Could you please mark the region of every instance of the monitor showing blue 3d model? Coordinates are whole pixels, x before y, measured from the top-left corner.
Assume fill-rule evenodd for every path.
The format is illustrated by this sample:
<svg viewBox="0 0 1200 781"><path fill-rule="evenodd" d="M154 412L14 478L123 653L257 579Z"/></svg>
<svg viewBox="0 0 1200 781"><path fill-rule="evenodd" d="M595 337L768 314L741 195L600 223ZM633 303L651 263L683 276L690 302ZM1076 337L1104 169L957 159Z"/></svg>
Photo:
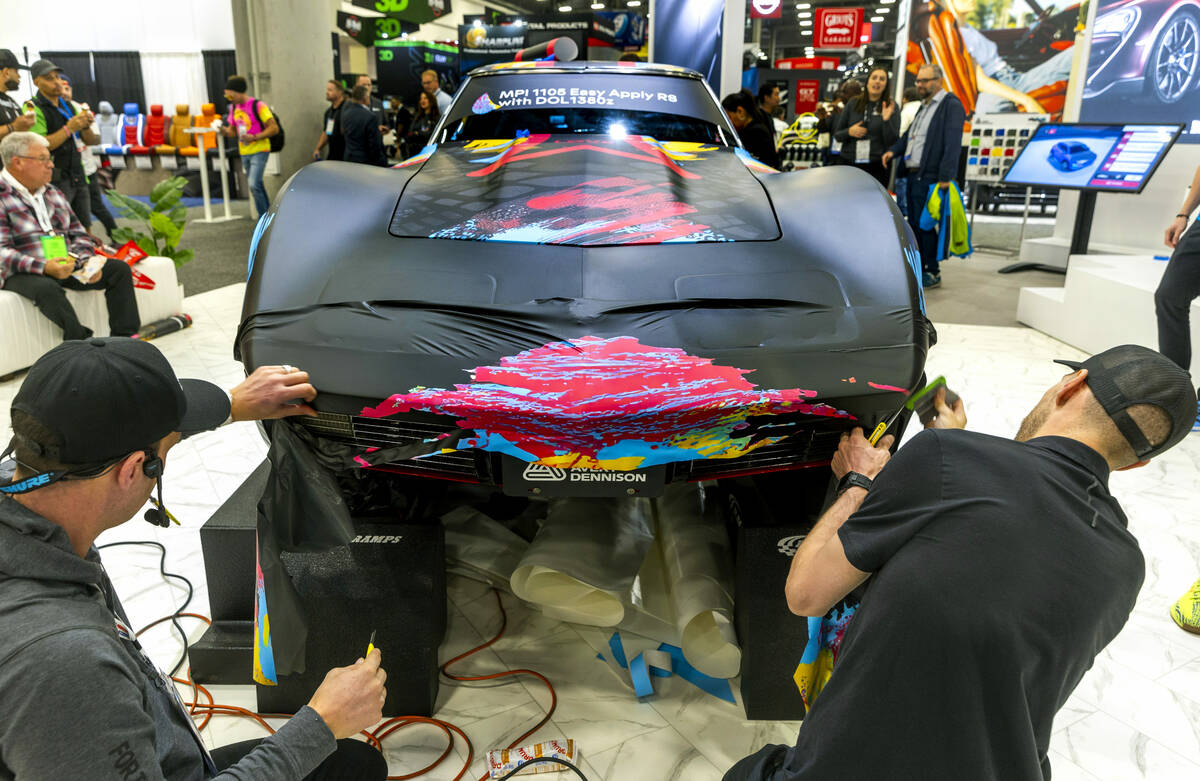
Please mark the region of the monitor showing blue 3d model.
<svg viewBox="0 0 1200 781"><path fill-rule="evenodd" d="M1005 184L1112 192L1139 193L1182 131L1182 124L1144 124L1114 125L1057 123L1040 125L1002 179Z"/></svg>

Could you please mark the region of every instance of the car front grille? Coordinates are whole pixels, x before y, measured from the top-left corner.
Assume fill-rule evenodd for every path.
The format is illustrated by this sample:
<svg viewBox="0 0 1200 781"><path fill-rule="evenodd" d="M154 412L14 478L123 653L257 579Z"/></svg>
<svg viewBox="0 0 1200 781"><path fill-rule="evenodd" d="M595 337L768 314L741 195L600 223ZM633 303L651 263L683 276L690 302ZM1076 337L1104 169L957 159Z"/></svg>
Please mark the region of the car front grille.
<svg viewBox="0 0 1200 781"><path fill-rule="evenodd" d="M824 465L829 463L838 446L842 429L821 429L814 428L799 430L780 442L763 446L739 458L699 460L687 462L676 469L676 478L692 481L706 480Z"/></svg>
<svg viewBox="0 0 1200 781"><path fill-rule="evenodd" d="M438 419L434 416L397 415L386 418L374 418L321 412L317 417L302 417L299 421L320 437L357 446L365 450L369 448L386 448L429 440L460 429L451 419ZM403 468L387 470L444 479L478 482L480 478L476 455L472 450L449 453L436 453L432 455L398 461L387 466Z"/></svg>
<svg viewBox="0 0 1200 781"><path fill-rule="evenodd" d="M700 481L828 464L837 448L842 429L818 424L810 428L801 428L780 442L763 446L739 458L696 460L675 464L671 473L673 480ZM401 414L385 418L372 418L322 412L316 417L298 418L316 436L362 448L385 448L424 441L460 430L452 419L428 415ZM490 456L474 449L459 452L441 453L383 464L376 468L417 476L460 481L490 483L490 470L485 468Z"/></svg>

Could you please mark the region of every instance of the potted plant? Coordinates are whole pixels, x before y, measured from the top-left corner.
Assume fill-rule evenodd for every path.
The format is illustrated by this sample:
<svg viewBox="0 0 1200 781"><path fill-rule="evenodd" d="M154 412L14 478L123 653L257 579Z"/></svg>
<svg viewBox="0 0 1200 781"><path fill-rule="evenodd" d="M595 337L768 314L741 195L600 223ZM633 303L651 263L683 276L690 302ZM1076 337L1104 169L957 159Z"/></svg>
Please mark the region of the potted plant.
<svg viewBox="0 0 1200 781"><path fill-rule="evenodd" d="M122 243L133 241L144 251L150 255L171 258L178 267L192 260L194 256L193 250L178 247L187 219L186 208L180 201L186 181L183 177L172 177L157 184L149 195L150 205L110 189L105 193L125 219L140 219L149 233L142 232L136 228L119 227L112 233L113 240Z"/></svg>

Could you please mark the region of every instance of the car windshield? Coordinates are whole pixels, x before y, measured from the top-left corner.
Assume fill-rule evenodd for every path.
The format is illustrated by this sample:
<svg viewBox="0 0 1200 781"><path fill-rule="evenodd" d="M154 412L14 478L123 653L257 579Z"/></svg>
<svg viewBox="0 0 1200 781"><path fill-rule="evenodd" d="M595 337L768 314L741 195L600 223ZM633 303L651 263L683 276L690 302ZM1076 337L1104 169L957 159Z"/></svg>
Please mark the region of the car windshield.
<svg viewBox="0 0 1200 781"><path fill-rule="evenodd" d="M636 72L596 71L559 72L530 69L473 76L464 84L441 126L443 141L468 141L518 137L525 134L577 134L646 135L662 141L735 144L727 118L701 79Z"/></svg>
<svg viewBox="0 0 1200 781"><path fill-rule="evenodd" d="M687 141L725 144L715 124L699 119L666 113L604 108L551 108L516 111L498 111L480 115L465 116L449 128L448 141L469 141L485 139L513 138L528 134L603 134L621 137L628 135L646 135L661 141Z"/></svg>

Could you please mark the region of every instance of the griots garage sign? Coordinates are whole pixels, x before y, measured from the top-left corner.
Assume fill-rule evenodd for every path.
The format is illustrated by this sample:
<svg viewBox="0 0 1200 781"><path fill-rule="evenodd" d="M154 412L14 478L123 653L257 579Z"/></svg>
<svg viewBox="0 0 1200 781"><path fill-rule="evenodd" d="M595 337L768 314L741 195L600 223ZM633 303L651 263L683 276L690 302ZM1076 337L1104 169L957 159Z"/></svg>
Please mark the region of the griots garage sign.
<svg viewBox="0 0 1200 781"><path fill-rule="evenodd" d="M864 15L864 8L818 8L815 15L814 44L815 49L846 49L857 48L860 44L860 36Z"/></svg>
<svg viewBox="0 0 1200 781"><path fill-rule="evenodd" d="M430 22L449 13L451 9L451 0L350 0L352 5L369 10L383 13L392 18L417 24Z"/></svg>

